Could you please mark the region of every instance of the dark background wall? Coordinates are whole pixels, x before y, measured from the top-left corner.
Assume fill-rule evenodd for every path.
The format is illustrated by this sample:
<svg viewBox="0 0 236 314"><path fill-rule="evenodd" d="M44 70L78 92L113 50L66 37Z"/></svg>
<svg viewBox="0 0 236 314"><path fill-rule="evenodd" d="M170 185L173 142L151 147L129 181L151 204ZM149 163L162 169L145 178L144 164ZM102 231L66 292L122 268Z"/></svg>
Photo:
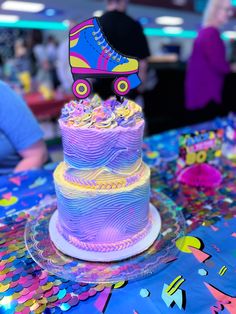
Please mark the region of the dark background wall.
<svg viewBox="0 0 236 314"><path fill-rule="evenodd" d="M193 114L188 112L185 108L184 86L186 67L185 63L175 63L173 64L152 64L151 67L155 70L158 77L158 83L152 91L146 92L144 96L145 102L145 114L148 125L149 134L155 134L170 129L177 128L182 126L191 124L190 118ZM231 111L236 111L236 73L231 73L226 78L223 96L223 102L222 106L224 109L224 115ZM207 116L203 110L200 117L201 121L207 121ZM219 114L217 110L214 115L215 117Z"/></svg>

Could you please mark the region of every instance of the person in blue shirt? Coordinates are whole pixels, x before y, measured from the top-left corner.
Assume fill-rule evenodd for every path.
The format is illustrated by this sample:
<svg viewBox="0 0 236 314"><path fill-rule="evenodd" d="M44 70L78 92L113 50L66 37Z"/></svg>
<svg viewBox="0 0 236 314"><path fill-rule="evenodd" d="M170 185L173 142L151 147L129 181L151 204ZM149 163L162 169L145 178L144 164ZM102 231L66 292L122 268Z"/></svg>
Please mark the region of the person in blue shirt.
<svg viewBox="0 0 236 314"><path fill-rule="evenodd" d="M47 161L48 157L47 149L43 139L43 133L38 124L35 118L30 110L19 95L16 94L8 85L1 81L0 82L0 175L7 174L11 172L18 172L38 168L42 166Z"/></svg>

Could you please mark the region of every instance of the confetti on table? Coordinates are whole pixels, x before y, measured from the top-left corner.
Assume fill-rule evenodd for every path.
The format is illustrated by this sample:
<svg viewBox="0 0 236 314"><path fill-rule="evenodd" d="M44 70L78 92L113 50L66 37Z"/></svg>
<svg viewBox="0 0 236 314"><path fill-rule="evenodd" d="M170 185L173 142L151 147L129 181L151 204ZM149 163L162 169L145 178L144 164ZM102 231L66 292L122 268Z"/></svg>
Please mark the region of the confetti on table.
<svg viewBox="0 0 236 314"><path fill-rule="evenodd" d="M20 176L17 176L9 178L9 181L13 183L18 186L22 185L21 184L21 177Z"/></svg>
<svg viewBox="0 0 236 314"><path fill-rule="evenodd" d="M204 269L199 269L198 272L198 274L202 276L205 276L209 273Z"/></svg>
<svg viewBox="0 0 236 314"><path fill-rule="evenodd" d="M34 183L29 186L29 189L33 189L43 185L47 182L47 178L42 178L40 177L36 179Z"/></svg>
<svg viewBox="0 0 236 314"><path fill-rule="evenodd" d="M217 231L220 229L216 227L212 225L213 226L210 226L212 230L216 232Z"/></svg>
<svg viewBox="0 0 236 314"><path fill-rule="evenodd" d="M109 299L110 294L112 289L112 287L108 287L104 289L99 296L94 305L98 311L103 312L106 306Z"/></svg>
<svg viewBox="0 0 236 314"><path fill-rule="evenodd" d="M12 193L7 193L1 196L4 198L0 199L0 206L4 207L8 207L13 205L17 203L18 202L18 198L14 196L12 196Z"/></svg>
<svg viewBox="0 0 236 314"><path fill-rule="evenodd" d="M220 252L219 246L218 248L215 244L212 244L212 247L218 252Z"/></svg>
<svg viewBox="0 0 236 314"><path fill-rule="evenodd" d="M117 283L113 286L114 289L118 289L124 286L127 282L125 281L121 281Z"/></svg>
<svg viewBox="0 0 236 314"><path fill-rule="evenodd" d="M211 257L212 256L204 252L193 247L189 246L189 248L192 252L195 258L201 263L205 262L205 261Z"/></svg>
<svg viewBox="0 0 236 314"><path fill-rule="evenodd" d="M175 293L185 280L181 277L183 276L179 276L175 278L168 287L167 286L166 293L169 295L173 295Z"/></svg>
<svg viewBox="0 0 236 314"><path fill-rule="evenodd" d="M167 306L167 307L171 307L175 304L181 309L183 308L184 300L184 295L183 290L179 289L172 295L169 294L165 291L167 290L169 286L166 284L164 284L162 292L162 296L161 296L163 300Z"/></svg>
<svg viewBox="0 0 236 314"><path fill-rule="evenodd" d="M192 250L191 252L190 247L194 248L199 249L202 247L202 243L201 242L198 238L191 236L186 236L179 238L176 242L176 246L181 252L188 253L192 253Z"/></svg>
<svg viewBox="0 0 236 314"><path fill-rule="evenodd" d="M220 269L219 274L221 276L223 276L227 270L227 268L228 267L224 266Z"/></svg>
<svg viewBox="0 0 236 314"><path fill-rule="evenodd" d="M148 297L150 294L149 290L145 289L141 289L140 292L140 296L144 298Z"/></svg>
<svg viewBox="0 0 236 314"><path fill-rule="evenodd" d="M30 313L44 313L60 313L63 311L68 311L82 302L102 292L109 285L103 284L82 284L60 278L50 274L42 269L33 261L28 252L24 242L24 234L26 221L29 217L29 214L22 212L0 220L0 309L0 313L8 313L8 307L10 307L9 313L29 314Z"/></svg>
<svg viewBox="0 0 236 314"><path fill-rule="evenodd" d="M207 283L204 283L207 288L213 296L218 302L217 303L217 307L213 306L211 308L212 313L218 313L218 311L216 312L218 305L222 305L223 309L227 309L230 314L236 314L236 297L232 297L219 290L213 286Z"/></svg>

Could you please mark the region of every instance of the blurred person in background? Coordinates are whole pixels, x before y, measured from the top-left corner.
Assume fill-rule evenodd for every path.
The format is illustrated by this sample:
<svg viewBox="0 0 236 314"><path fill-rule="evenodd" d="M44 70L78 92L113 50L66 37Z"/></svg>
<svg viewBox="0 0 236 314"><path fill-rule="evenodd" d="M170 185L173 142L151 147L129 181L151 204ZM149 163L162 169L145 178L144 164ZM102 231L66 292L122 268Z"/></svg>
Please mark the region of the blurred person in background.
<svg viewBox="0 0 236 314"><path fill-rule="evenodd" d="M60 85L57 74L56 67L58 52L58 44L56 39L53 35L49 35L47 38L46 43L46 48L45 46L47 57L47 59L49 63L49 71L54 90L55 89Z"/></svg>
<svg viewBox="0 0 236 314"><path fill-rule="evenodd" d="M57 61L57 73L58 77L61 87L62 91L67 93L71 93L72 91L73 77L72 77L70 65L69 60L69 38L67 37L59 46L58 50ZM71 20L67 22L69 23L68 28L69 30L73 28L73 27L77 25L77 23L75 20Z"/></svg>
<svg viewBox="0 0 236 314"><path fill-rule="evenodd" d="M38 124L31 111L20 97L6 84L0 81L0 96L1 94L0 103L0 175L11 173L12 171L17 172L39 168L48 160L48 155L46 146L43 140L43 134Z"/></svg>
<svg viewBox="0 0 236 314"><path fill-rule="evenodd" d="M0 80L4 79L4 62L2 57L0 54Z"/></svg>
<svg viewBox="0 0 236 314"><path fill-rule="evenodd" d="M224 43L221 37L221 29L229 20L233 13L230 0L209 0L204 15L202 28L199 32L194 44L193 51L188 63L185 86L186 98L186 108L193 113L189 115L189 119L188 123L196 123L202 120L209 120L213 118L218 114L223 113L223 109L220 105L222 102L222 94L225 77L230 71L230 66L226 59L226 55Z"/></svg>
<svg viewBox="0 0 236 314"><path fill-rule="evenodd" d="M30 68L30 64L28 52L26 44L23 39L17 39L14 45L14 64L17 77L22 86L24 90L24 92L29 93L31 89L31 83Z"/></svg>
<svg viewBox="0 0 236 314"><path fill-rule="evenodd" d="M142 28L140 24L128 15L126 13L127 8L129 1L127 0L106 0L107 7L106 12L103 16L99 18L99 21L103 31L109 43L119 52L124 55L137 58L139 59L139 76L142 81L142 85L139 86L137 90L132 90L128 97L134 98L144 91L147 80L147 70L148 66L147 59L150 55L148 44ZM101 79L95 81L94 87L94 91L98 93L102 98L106 99L113 94L111 87L112 79Z"/></svg>
<svg viewBox="0 0 236 314"><path fill-rule="evenodd" d="M36 81L39 86L43 85L46 86L51 89L52 87L52 83L50 75L50 66L47 54L46 46L44 45L42 32L39 30L33 30L31 33L30 44L32 52L32 63L34 67L33 73L34 71Z"/></svg>

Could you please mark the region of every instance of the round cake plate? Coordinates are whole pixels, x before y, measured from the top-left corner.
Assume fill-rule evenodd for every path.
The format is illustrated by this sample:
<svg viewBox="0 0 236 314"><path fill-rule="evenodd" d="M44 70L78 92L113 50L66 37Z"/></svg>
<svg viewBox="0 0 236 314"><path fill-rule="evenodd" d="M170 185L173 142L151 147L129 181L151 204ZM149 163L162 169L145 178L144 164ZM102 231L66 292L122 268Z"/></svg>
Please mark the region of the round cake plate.
<svg viewBox="0 0 236 314"><path fill-rule="evenodd" d="M49 223L53 214L57 209L57 203L56 198L48 198L41 202L38 206L33 208L30 213L31 218L26 225L25 232L25 240L26 246L32 258L40 267L57 276L69 280L87 283L113 283L121 281L134 280L140 279L155 274L165 268L169 263L177 258L179 251L175 244L177 239L184 236L185 232L185 221L181 211L178 211L174 202L161 193L157 193L154 204L158 209L162 223L160 232L158 236L151 247L142 253L125 260L112 262L90 262L71 257L64 254L56 248L49 236Z"/></svg>

